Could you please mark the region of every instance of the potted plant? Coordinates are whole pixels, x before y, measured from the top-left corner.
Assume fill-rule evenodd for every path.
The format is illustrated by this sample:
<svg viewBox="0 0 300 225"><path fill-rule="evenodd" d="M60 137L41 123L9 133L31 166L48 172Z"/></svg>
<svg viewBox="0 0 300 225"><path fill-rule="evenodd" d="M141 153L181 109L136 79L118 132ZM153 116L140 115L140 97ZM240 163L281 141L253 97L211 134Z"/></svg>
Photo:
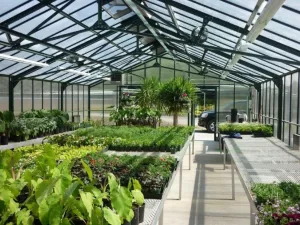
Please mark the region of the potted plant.
<svg viewBox="0 0 300 225"><path fill-rule="evenodd" d="M14 119L14 114L12 112L8 111L3 111L0 115L0 119L2 119L5 125L5 129L3 133L2 131L1 144L3 145L7 145L8 143L9 138L11 129L11 123L15 118Z"/></svg>
<svg viewBox="0 0 300 225"><path fill-rule="evenodd" d="M179 113L189 109L189 102L194 101L195 97L195 88L193 84L189 81L181 77L177 77L169 82L162 85L159 95L159 97L167 114L172 115L173 115L173 125L176 126L178 125L178 119Z"/></svg>
<svg viewBox="0 0 300 225"><path fill-rule="evenodd" d="M0 121L0 133L3 133L5 130L5 124L1 119ZM0 144L1 142L1 135L0 137Z"/></svg>
<svg viewBox="0 0 300 225"><path fill-rule="evenodd" d="M138 213L135 213L135 215L132 220L131 223L133 225L141 223L144 221L145 203L144 196L142 192L142 188L141 185L138 180L132 178L129 180L128 189L130 190L134 200L134 204L133 205L139 210L134 209L135 212L138 211Z"/></svg>

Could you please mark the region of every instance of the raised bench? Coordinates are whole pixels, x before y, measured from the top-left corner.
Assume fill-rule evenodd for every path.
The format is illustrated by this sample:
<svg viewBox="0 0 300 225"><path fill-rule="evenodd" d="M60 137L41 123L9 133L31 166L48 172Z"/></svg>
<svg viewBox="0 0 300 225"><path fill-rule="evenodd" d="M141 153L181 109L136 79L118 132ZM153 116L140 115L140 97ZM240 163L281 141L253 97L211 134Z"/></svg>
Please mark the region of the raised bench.
<svg viewBox="0 0 300 225"><path fill-rule="evenodd" d="M235 199L235 185L234 170L236 170L250 203L250 224L255 225L255 217L256 207L252 198L251 191L252 184L259 183L288 182L292 182L300 184L300 152L291 150L287 145L280 140L274 137L266 138L254 138L250 135L242 135L243 139L232 139L228 138L224 139L224 169L226 162L226 155L229 154L231 159L232 189L232 199Z"/></svg>
<svg viewBox="0 0 300 225"><path fill-rule="evenodd" d="M189 160L189 171L191 168L191 159L192 151L194 154L194 141L195 133L193 132L188 139L182 149L174 154L167 152L124 152L109 150L105 150L105 154L113 155L111 154L121 155L126 154L131 155L154 156L163 156L167 155L174 156L178 161L177 168L173 173L170 179L167 187L164 191L161 199L145 199L145 217L144 222L139 225L155 225L158 223L159 225L163 225L163 212L164 204L167 199L168 194L170 190L175 179L177 173L179 172L179 195L178 200L181 200L182 190L182 180L183 160L188 148L189 152L188 154Z"/></svg>

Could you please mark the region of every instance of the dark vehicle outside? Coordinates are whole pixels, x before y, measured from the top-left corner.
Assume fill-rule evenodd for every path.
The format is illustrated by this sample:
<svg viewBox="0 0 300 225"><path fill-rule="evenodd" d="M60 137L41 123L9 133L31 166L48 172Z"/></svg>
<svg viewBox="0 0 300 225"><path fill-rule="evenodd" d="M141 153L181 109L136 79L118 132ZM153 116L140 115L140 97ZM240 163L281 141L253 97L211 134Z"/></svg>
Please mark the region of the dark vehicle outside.
<svg viewBox="0 0 300 225"><path fill-rule="evenodd" d="M216 114L215 110L211 110L209 111L205 111L200 114L198 118L198 126L206 128L208 132L214 132L215 130L215 124ZM247 100L241 100L235 102L235 106L238 110L238 112L242 114L247 112ZM231 110L233 107L233 103L229 103L222 108L219 113L220 113L220 119L222 114L224 117L223 119L225 120L226 115L229 115Z"/></svg>

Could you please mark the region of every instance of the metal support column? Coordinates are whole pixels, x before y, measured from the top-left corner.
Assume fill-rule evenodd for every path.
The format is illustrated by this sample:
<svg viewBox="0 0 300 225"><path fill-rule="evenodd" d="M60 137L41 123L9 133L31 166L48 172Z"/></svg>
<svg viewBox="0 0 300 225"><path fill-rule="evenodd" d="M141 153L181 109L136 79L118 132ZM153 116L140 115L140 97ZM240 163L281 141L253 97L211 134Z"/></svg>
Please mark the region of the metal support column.
<svg viewBox="0 0 300 225"><path fill-rule="evenodd" d="M277 136L278 139L281 139L282 127L282 111L283 103L282 105L283 91L283 82L281 77L274 79L274 82L278 89L278 113Z"/></svg>
<svg viewBox="0 0 300 225"><path fill-rule="evenodd" d="M103 99L102 104L102 125L104 125L104 81L102 84L102 101Z"/></svg>
<svg viewBox="0 0 300 225"><path fill-rule="evenodd" d="M14 112L14 89L15 87L18 83L19 82L15 80L14 77L10 76L9 79L9 111Z"/></svg>
<svg viewBox="0 0 300 225"><path fill-rule="evenodd" d="M61 85L60 96L60 101L61 105L60 103L60 109L61 111L66 110L66 106L64 110L64 91L66 90L67 86L67 84L66 83L62 83Z"/></svg>
<svg viewBox="0 0 300 225"><path fill-rule="evenodd" d="M91 118L91 88L92 87L88 86L88 118L89 122Z"/></svg>
<svg viewBox="0 0 300 225"><path fill-rule="evenodd" d="M261 90L261 84L258 84L254 86L258 93L258 110L257 108L258 116L258 122L262 122L261 120L261 116L260 118L262 108L261 105L261 99L262 101L261 97L262 99Z"/></svg>

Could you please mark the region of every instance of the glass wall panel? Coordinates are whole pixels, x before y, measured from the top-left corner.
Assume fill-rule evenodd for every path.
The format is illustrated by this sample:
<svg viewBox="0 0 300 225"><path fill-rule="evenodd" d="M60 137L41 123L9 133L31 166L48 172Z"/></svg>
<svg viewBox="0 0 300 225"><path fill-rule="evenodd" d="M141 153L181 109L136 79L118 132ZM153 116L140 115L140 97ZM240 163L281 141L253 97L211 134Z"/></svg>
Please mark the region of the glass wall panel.
<svg viewBox="0 0 300 225"><path fill-rule="evenodd" d="M32 80L23 80L23 111L27 111L32 109Z"/></svg>
<svg viewBox="0 0 300 225"><path fill-rule="evenodd" d="M9 106L8 104L9 102L9 82L8 84L9 80L7 77L1 77L0 75L0 111L7 110L8 110Z"/></svg>
<svg viewBox="0 0 300 225"><path fill-rule="evenodd" d="M72 86L68 86L66 89L65 94L66 97L64 98L66 99L65 104L65 108L67 112L68 112L70 117L72 117L73 113L72 115L72 107L73 103L72 98Z"/></svg>
<svg viewBox="0 0 300 225"><path fill-rule="evenodd" d="M296 73L292 75L292 93L291 106L292 104L291 111L291 122L296 123L297 123L297 113L298 107L297 109L298 93L298 73Z"/></svg>
<svg viewBox="0 0 300 225"><path fill-rule="evenodd" d="M84 119L84 112L83 114L84 110L84 103L83 94L84 94L83 90L83 86L81 85L78 86L79 90L79 108L78 106L79 110L79 114L82 122Z"/></svg>
<svg viewBox="0 0 300 225"><path fill-rule="evenodd" d="M219 122L225 122L226 120L226 115L228 115L231 113L231 109L234 108L234 89L233 85L222 85L224 86L220 86L220 97L219 102L220 100L219 109Z"/></svg>
<svg viewBox="0 0 300 225"><path fill-rule="evenodd" d="M42 109L42 81L34 81L34 109Z"/></svg>
<svg viewBox="0 0 300 225"><path fill-rule="evenodd" d="M73 89L73 115L79 115L79 107L78 102L79 98L78 98L79 96L78 95L79 91L78 93L79 89L78 91L78 85L72 85Z"/></svg>
<svg viewBox="0 0 300 225"><path fill-rule="evenodd" d="M58 109L58 102L59 94L58 96L59 91L58 87L58 83L52 82L52 109Z"/></svg>
<svg viewBox="0 0 300 225"><path fill-rule="evenodd" d="M43 105L44 107L42 108L47 109L51 109L51 95L50 82L43 82Z"/></svg>
<svg viewBox="0 0 300 225"><path fill-rule="evenodd" d="M22 81L21 81L15 86L14 91L14 111L15 115L17 115L21 113L22 111L22 104L21 97ZM7 101L8 103L8 100Z"/></svg>
<svg viewBox="0 0 300 225"><path fill-rule="evenodd" d="M102 105L103 101L102 94L102 89L103 85L101 84L91 88L91 119L94 120L101 120L102 118Z"/></svg>

